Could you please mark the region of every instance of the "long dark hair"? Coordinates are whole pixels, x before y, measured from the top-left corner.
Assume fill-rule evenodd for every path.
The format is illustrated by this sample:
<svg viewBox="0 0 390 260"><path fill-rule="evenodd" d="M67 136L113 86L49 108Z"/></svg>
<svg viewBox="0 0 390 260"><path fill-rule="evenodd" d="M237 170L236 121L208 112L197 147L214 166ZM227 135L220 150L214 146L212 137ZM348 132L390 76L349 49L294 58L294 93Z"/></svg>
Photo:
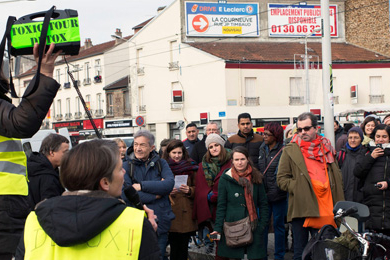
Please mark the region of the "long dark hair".
<svg viewBox="0 0 390 260"><path fill-rule="evenodd" d="M248 150L243 146L236 146L232 151L231 155L232 163L232 167L234 167L233 162L233 155L236 153L240 153L244 155L248 161L248 163L252 168L252 182L258 184L262 183L262 179L263 177L260 172L254 165L254 164L251 159L250 159Z"/></svg>
<svg viewBox="0 0 390 260"><path fill-rule="evenodd" d="M371 134L370 138L374 140L375 143L375 136L377 131L380 130L385 130L390 138L390 127L388 125L382 124L378 124L374 129Z"/></svg>
<svg viewBox="0 0 390 260"><path fill-rule="evenodd" d="M365 127L367 124L368 123L372 121L373 121L376 127L378 124L375 118L371 116L367 116L364 120L362 124L361 123L361 128L364 134L365 135L366 135L365 128Z"/></svg>
<svg viewBox="0 0 390 260"><path fill-rule="evenodd" d="M173 139L168 144L162 156L162 158L166 160L167 161L169 161L169 153L173 150L177 148L181 148L183 154L182 156L182 160L186 160L186 161L190 160L190 158L187 150L184 146L183 142L179 140Z"/></svg>

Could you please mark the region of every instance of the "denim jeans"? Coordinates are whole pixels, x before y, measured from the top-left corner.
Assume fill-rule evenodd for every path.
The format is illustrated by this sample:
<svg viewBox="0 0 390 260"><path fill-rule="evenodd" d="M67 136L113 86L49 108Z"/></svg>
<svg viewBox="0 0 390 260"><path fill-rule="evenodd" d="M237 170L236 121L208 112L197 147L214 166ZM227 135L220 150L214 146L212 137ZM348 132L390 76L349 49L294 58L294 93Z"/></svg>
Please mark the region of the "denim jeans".
<svg viewBox="0 0 390 260"><path fill-rule="evenodd" d="M285 228L284 223L287 212L287 206L288 208L287 200L283 200L275 202L268 202L269 210L269 214L268 219L270 219L272 213L273 217L273 222L275 241L274 247L275 249L274 255L274 259L284 259L285 251ZM264 232L264 238L265 246L267 249L268 243L268 232Z"/></svg>
<svg viewBox="0 0 390 260"><path fill-rule="evenodd" d="M165 234L160 234L158 237L158 245L160 249L160 259L164 260L168 260L168 259L165 255L167 245L168 241L168 233L163 233Z"/></svg>
<svg viewBox="0 0 390 260"><path fill-rule="evenodd" d="M292 221L292 227L294 242L294 260L301 260L303 251L308 242L309 235L309 231L312 237L320 230L312 228L307 228L303 227L304 222L306 218L294 218Z"/></svg>

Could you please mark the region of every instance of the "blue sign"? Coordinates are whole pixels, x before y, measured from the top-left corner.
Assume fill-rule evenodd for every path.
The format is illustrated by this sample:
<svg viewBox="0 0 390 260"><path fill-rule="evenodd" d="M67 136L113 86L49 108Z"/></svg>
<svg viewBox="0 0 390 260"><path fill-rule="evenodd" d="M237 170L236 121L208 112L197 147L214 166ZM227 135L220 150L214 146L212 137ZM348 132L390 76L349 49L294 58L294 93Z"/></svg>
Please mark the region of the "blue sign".
<svg viewBox="0 0 390 260"><path fill-rule="evenodd" d="M219 117L226 117L226 112L224 111L220 112L219 113Z"/></svg>

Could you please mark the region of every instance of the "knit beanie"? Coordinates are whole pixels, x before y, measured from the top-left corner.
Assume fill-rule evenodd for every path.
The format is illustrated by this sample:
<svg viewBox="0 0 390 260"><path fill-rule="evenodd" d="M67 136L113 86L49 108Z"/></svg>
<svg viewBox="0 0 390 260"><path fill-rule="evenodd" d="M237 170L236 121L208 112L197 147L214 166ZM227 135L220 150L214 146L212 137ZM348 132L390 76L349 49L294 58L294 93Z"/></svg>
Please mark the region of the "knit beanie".
<svg viewBox="0 0 390 260"><path fill-rule="evenodd" d="M350 132L357 132L359 135L361 139L362 142L364 138L364 136L363 132L360 127L355 127L357 126L353 127L348 131L347 137L348 135L349 137Z"/></svg>
<svg viewBox="0 0 390 260"><path fill-rule="evenodd" d="M223 147L225 143L225 141L220 135L214 133L210 134L209 134L206 139L205 143L206 147L207 150L208 148L211 143L215 143L219 144Z"/></svg>
<svg viewBox="0 0 390 260"><path fill-rule="evenodd" d="M290 124L288 125L287 125L284 131L284 139L288 138L287 137L288 132L291 131L292 131L292 129L294 124Z"/></svg>

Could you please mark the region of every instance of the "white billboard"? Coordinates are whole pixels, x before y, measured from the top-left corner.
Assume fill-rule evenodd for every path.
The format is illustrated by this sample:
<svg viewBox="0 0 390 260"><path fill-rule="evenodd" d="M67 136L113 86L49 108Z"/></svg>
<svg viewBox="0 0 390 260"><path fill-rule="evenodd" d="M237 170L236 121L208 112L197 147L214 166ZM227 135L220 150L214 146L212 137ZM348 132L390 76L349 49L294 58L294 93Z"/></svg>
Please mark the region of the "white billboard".
<svg viewBox="0 0 390 260"><path fill-rule="evenodd" d="M186 30L186 36L207 37L258 37L260 32L259 27L259 12L258 3L227 3L203 2L185 2Z"/></svg>
<svg viewBox="0 0 390 260"><path fill-rule="evenodd" d="M321 5L311 5L307 4L303 5L277 4L268 4L268 29L270 37L302 37L312 32L312 36L321 36L321 32L314 33L314 29L321 28ZM331 37L338 37L338 32L337 5L330 5L330 25Z"/></svg>

